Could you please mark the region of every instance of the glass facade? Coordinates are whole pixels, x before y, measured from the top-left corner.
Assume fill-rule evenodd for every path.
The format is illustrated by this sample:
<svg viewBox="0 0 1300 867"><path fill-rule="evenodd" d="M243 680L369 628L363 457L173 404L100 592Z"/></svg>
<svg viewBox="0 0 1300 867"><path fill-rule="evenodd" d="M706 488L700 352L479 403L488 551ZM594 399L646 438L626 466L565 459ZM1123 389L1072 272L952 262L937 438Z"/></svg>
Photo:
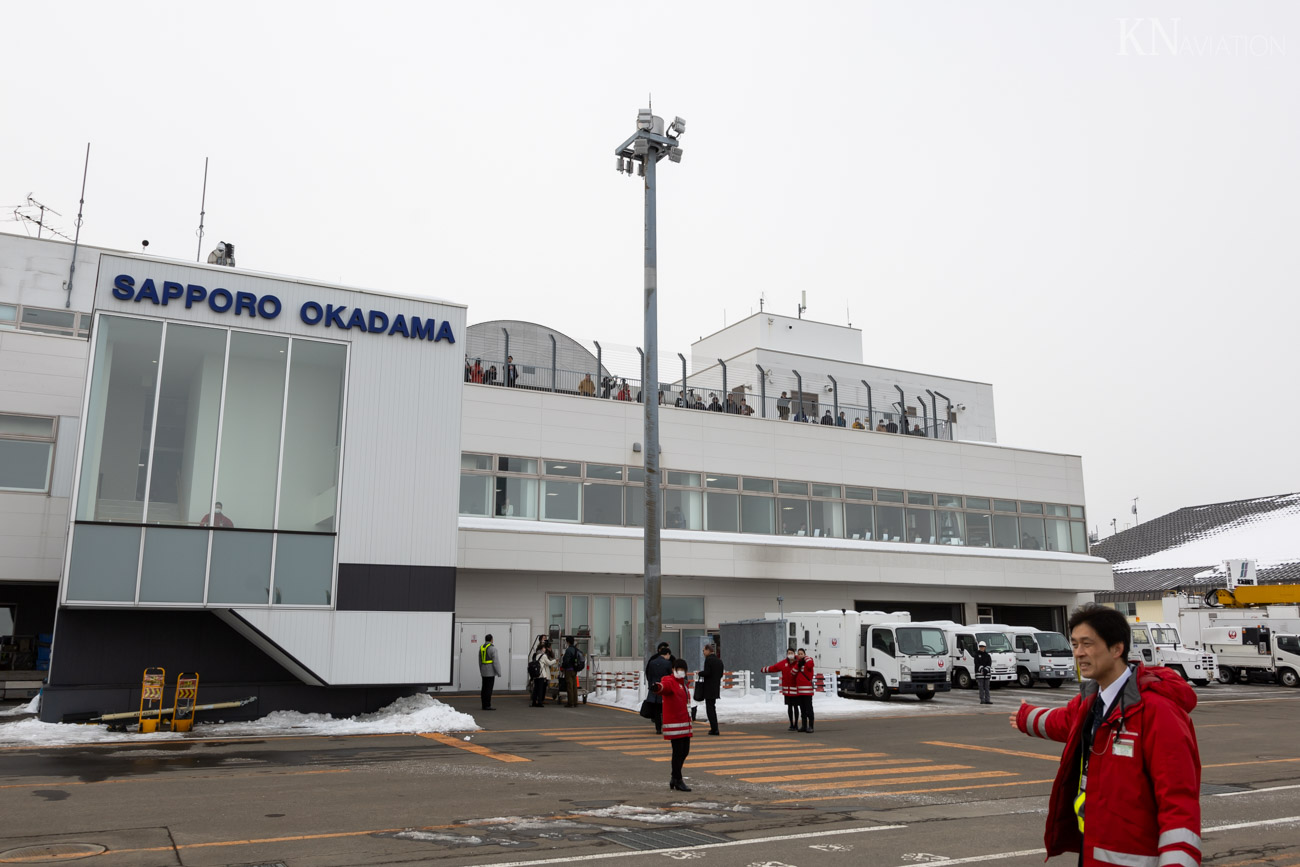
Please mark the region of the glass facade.
<svg viewBox="0 0 1300 867"><path fill-rule="evenodd" d="M661 501L664 528L764 535L781 535L919 544L1087 553L1083 506L961 496L942 492L889 490L818 482L665 470ZM542 519L611 526L641 527L644 519L643 469L639 467L465 453L462 457L460 514L485 516L495 486L495 516L537 519L540 492Z"/></svg>
<svg viewBox="0 0 1300 867"><path fill-rule="evenodd" d="M91 380L67 587L67 601L191 605L329 605L332 593L347 349L343 344L101 314L93 339Z"/></svg>

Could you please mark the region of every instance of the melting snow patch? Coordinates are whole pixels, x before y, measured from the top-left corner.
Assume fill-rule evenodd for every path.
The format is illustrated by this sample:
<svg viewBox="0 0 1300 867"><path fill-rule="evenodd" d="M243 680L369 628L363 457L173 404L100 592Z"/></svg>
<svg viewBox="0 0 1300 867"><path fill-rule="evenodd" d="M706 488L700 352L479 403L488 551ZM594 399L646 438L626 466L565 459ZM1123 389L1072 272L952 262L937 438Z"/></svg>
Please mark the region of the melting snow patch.
<svg viewBox="0 0 1300 867"><path fill-rule="evenodd" d="M669 811L659 808L641 807L629 805L619 805L611 807L578 811L568 811L574 815L588 816L593 818L626 819L642 822L661 824L680 824L704 821L717 818L708 814L679 811Z"/></svg>
<svg viewBox="0 0 1300 867"><path fill-rule="evenodd" d="M145 734L109 732L102 726L48 723L33 719L0 724L0 745L47 745L107 742L128 742L153 743L162 740L178 740L197 737L266 737L286 734L327 736L363 734L389 734L462 731L479 728L473 717L455 710L428 695L416 695L401 698L379 711L350 718L336 719L326 714L306 714L293 711L278 711L254 721L211 724L198 722L193 733L163 733Z"/></svg>
<svg viewBox="0 0 1300 867"><path fill-rule="evenodd" d="M0 710L0 716L25 714L26 713L35 713L39 712L40 700L39 694L26 703L10 708Z"/></svg>
<svg viewBox="0 0 1300 867"><path fill-rule="evenodd" d="M681 802L672 804L673 807L687 807L701 809L712 809L733 812L749 812L752 808L738 804L731 805L714 802L701 801L699 802Z"/></svg>
<svg viewBox="0 0 1300 867"><path fill-rule="evenodd" d="M392 835L398 839L413 840L423 842L445 843L471 845L480 845L484 842L482 837L419 831L406 831Z"/></svg>
<svg viewBox="0 0 1300 867"><path fill-rule="evenodd" d="M485 830L497 832L510 833L525 831L548 831L559 828L578 828L583 827L580 823L565 819L531 818L509 816L470 820L463 823L468 826L491 826Z"/></svg>

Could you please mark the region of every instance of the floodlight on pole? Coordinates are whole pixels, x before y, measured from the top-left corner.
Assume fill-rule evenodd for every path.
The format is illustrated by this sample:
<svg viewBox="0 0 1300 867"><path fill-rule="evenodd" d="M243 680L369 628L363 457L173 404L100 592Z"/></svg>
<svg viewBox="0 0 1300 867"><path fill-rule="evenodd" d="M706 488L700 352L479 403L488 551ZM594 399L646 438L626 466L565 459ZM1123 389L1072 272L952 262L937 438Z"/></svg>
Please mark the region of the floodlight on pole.
<svg viewBox="0 0 1300 867"><path fill-rule="evenodd" d="M644 448L643 452L644 474L644 631L643 657L649 657L662 631L662 599L660 486L659 405L653 396L658 389L657 276L656 164L667 156L673 162L680 162L682 154L677 138L685 131L685 121L678 116L671 125L672 137L664 135L665 122L648 108L637 111L637 131L616 148L616 156L625 164L637 163L637 172L644 180L645 197L644 214L644 368L643 372Z"/></svg>

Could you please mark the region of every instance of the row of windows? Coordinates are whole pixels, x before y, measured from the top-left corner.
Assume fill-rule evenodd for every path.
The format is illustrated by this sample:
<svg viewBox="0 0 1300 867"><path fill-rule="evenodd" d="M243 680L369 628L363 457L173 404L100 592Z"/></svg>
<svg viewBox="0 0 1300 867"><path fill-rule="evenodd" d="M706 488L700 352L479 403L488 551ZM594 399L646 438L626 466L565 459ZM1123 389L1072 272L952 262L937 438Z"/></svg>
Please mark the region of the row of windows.
<svg viewBox="0 0 1300 867"><path fill-rule="evenodd" d="M638 657L642 653L644 630L643 597L576 594L548 594L547 599L547 633L557 651L562 647L561 636L573 635L582 652L607 657ZM670 642L676 656L680 654L680 638L704 635L704 597L681 597L664 595L662 599L662 619L666 633L659 638Z"/></svg>
<svg viewBox="0 0 1300 867"><path fill-rule="evenodd" d="M57 427L57 418L9 414L0 414L0 491L45 492L49 489Z"/></svg>
<svg viewBox="0 0 1300 867"><path fill-rule="evenodd" d="M771 479L666 471L662 502L664 528L769 535L804 536L979 547L1088 553L1082 507L1074 506ZM536 476L538 460L465 454L462 460L460 514L640 528L644 522L643 469L588 463L577 462L542 461L543 474Z"/></svg>
<svg viewBox="0 0 1300 867"><path fill-rule="evenodd" d="M87 312L82 312L34 307L26 305L0 304L0 330L15 330L83 338L88 338L92 314Z"/></svg>

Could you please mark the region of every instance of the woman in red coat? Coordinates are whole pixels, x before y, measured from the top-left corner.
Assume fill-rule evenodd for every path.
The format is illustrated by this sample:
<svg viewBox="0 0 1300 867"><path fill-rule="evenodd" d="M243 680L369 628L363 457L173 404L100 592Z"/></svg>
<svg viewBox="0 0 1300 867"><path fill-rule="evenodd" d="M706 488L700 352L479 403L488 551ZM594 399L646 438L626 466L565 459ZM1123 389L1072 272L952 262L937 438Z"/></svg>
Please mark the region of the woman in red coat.
<svg viewBox="0 0 1300 867"><path fill-rule="evenodd" d="M789 648L786 654L786 659L760 669L764 673L780 672L781 678L781 692L784 697L790 724L789 731L797 731L799 727L799 718L801 705L798 698L795 676L796 671L795 664L796 654L794 648Z"/></svg>
<svg viewBox="0 0 1300 867"><path fill-rule="evenodd" d="M673 662L672 674L661 679L660 683L652 685L651 689L662 697L663 738L671 742L672 752L670 790L691 791L683 782L682 767L689 753L692 727L688 709L689 695L686 689L686 660L678 659Z"/></svg>

